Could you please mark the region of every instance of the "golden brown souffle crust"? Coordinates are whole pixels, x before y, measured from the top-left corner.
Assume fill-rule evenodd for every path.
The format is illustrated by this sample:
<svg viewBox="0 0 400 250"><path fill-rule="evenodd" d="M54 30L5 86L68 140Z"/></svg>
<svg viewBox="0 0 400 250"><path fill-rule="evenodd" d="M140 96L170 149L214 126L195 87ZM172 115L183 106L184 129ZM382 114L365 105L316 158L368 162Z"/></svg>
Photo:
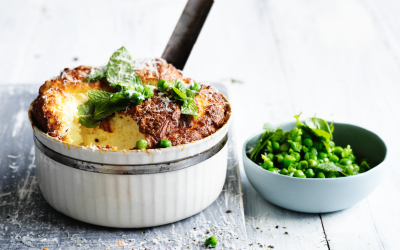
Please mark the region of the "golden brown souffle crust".
<svg viewBox="0 0 400 250"><path fill-rule="evenodd" d="M196 95L195 100L198 107L198 118L196 119L192 116L181 114L180 108L181 102L168 98L166 94L161 92L156 87L153 97L145 100L139 105L131 105L125 110L116 112L115 116L121 115L130 116L136 121L139 127L139 131L144 134L148 144L148 149L155 148L162 139L167 139L171 141L173 146L190 143L204 138L216 132L219 128L223 126L230 116L230 109L229 105L218 91L216 91L211 85L201 84L201 89ZM94 83L89 83L84 80L93 68L89 66L80 66L73 69L64 69L58 77L47 81L40 87L38 97L32 102L30 112L31 117L35 125L44 132L65 142L65 131L61 131L61 121L58 116L59 112L53 108L59 106L61 107L65 98L69 98L70 93L85 93L90 90L102 90L115 92L115 89L111 88L105 79ZM179 79L186 83L190 83L191 79L183 77L181 72L171 65L160 59L156 59L157 63L155 69L149 70L145 67L135 72L142 80L145 85L151 82L157 82L161 79L172 80ZM111 119L104 119L97 129L101 129L110 133L118 133L118 131L113 131L108 124ZM113 148L113 145L107 145L107 148Z"/></svg>

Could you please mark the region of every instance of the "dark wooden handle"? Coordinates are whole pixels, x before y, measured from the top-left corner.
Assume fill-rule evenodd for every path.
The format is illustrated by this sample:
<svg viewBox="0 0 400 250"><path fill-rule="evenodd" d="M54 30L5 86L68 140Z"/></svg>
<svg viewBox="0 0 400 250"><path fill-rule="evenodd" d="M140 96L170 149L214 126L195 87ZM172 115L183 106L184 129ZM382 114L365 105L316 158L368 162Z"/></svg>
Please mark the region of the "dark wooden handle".
<svg viewBox="0 0 400 250"><path fill-rule="evenodd" d="M203 26L214 1L212 0L189 0L181 16L169 41L163 53L162 58L173 65L178 69L183 70L187 60Z"/></svg>

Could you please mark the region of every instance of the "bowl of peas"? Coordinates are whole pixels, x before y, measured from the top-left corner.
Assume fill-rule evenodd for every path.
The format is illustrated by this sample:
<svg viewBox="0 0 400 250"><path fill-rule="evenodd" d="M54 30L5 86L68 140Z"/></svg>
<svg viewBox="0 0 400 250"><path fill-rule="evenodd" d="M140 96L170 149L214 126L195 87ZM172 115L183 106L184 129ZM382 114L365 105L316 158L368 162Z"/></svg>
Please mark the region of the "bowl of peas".
<svg viewBox="0 0 400 250"><path fill-rule="evenodd" d="M282 124L278 127L268 123L264 125L263 129L252 136L243 144L243 161L246 174L250 182L259 194L272 203L281 207L299 212L314 213L321 213L337 211L353 206L368 196L379 184L387 167L385 160L387 156L387 147L385 143L378 135L364 128L349 124L339 123L329 123L322 119L314 117L301 122L298 115L295 121Z"/></svg>

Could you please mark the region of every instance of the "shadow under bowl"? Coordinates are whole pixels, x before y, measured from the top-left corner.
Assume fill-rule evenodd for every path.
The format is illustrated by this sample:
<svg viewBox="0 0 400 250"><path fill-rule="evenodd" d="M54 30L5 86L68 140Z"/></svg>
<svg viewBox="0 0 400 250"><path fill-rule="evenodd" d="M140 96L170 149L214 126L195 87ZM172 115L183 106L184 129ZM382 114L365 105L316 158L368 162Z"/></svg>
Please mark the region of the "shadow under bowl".
<svg viewBox="0 0 400 250"><path fill-rule="evenodd" d="M295 211L309 213L323 213L337 211L351 207L365 198L374 191L382 179L387 168L387 147L384 141L374 133L365 129L351 124L335 123L335 129L333 135L333 139L336 145L344 147L350 144L356 157L368 158L371 162L375 164L375 167L368 171L359 175L339 178L328 178L324 179L314 178L308 178L304 179L277 174L264 169L249 159L246 152L249 148L253 146L264 131L260 131L253 135L244 143L242 151L244 168L248 179L256 191L263 197L270 202L278 206ZM283 131L289 131L296 126L295 122L290 122L282 124Z"/></svg>

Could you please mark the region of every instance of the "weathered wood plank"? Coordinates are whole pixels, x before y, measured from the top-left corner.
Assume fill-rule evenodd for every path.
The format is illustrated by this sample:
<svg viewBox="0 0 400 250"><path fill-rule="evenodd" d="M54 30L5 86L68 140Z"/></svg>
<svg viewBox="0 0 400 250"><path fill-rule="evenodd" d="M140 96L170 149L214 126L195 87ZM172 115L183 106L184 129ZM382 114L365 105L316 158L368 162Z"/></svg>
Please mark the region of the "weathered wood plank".
<svg viewBox="0 0 400 250"><path fill-rule="evenodd" d="M95 226L74 220L56 211L48 205L40 193L37 183L32 134L32 129L27 117L27 110L31 101L36 97L37 85L31 86L19 86L11 88L0 86L0 139L3 145L0 149L0 249L36 249L46 247L50 249L122 249L116 244L119 240L123 241L124 249L180 249L184 248L199 249L205 248L204 243L205 238L215 234L220 242L217 249L246 249L246 237L237 158L233 141L229 142L229 152L227 178L222 192L216 201L209 207L200 213L189 218L172 224L152 228L136 229L117 229ZM226 93L226 89L219 85L220 89ZM232 213L225 213L230 209Z"/></svg>

